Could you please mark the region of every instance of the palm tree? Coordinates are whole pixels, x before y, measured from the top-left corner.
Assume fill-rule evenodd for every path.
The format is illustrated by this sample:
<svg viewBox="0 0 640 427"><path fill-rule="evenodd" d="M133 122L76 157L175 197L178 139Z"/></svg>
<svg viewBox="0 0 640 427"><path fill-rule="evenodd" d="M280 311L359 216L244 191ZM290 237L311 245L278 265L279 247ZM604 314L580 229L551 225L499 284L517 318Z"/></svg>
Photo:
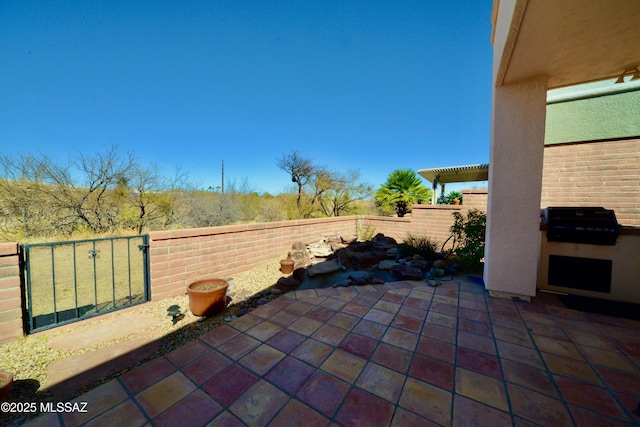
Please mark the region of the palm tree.
<svg viewBox="0 0 640 427"><path fill-rule="evenodd" d="M416 204L430 201L431 195L431 190L423 186L420 179L411 169L399 169L392 172L385 183L376 192L374 198L378 206L390 207L394 207L398 217L402 217L409 212L411 204Z"/></svg>

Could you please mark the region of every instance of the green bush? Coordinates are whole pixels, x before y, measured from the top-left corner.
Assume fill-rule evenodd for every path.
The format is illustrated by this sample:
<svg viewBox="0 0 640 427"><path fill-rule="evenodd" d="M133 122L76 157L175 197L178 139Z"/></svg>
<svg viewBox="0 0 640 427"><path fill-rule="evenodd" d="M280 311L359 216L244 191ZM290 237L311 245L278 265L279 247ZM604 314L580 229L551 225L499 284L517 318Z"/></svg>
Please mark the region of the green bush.
<svg viewBox="0 0 640 427"><path fill-rule="evenodd" d="M416 255L421 255L424 259L431 260L435 259L438 254L440 243L431 239L427 236L413 235L408 233L401 244L400 247L401 254L406 257Z"/></svg>
<svg viewBox="0 0 640 427"><path fill-rule="evenodd" d="M454 223L451 227L451 232L456 235L457 242L457 246L454 250L454 255L468 268L475 270L481 268L481 260L484 256L484 248L486 228L486 213L477 209L470 209L465 215L460 212L455 212L452 214L454 218Z"/></svg>

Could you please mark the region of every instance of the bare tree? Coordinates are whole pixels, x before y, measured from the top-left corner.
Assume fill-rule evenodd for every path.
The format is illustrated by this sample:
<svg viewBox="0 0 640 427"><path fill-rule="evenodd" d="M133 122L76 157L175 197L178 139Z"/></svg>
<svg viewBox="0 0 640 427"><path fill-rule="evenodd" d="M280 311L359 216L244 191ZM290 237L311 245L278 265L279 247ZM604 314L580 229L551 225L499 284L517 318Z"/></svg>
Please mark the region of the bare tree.
<svg viewBox="0 0 640 427"><path fill-rule="evenodd" d="M297 185L297 195L296 206L297 204L299 218L303 217L302 201L303 189L311 180L314 176L316 169L311 160L304 157L294 150L289 154L285 155L275 163L277 166L291 176L291 181Z"/></svg>
<svg viewBox="0 0 640 427"><path fill-rule="evenodd" d="M358 171L350 171L345 175L335 175L333 181L333 185L323 196L320 200L321 207L325 215L336 217L349 212L351 208L356 201L365 200L372 197L373 192L372 187L364 183L359 183L360 175Z"/></svg>

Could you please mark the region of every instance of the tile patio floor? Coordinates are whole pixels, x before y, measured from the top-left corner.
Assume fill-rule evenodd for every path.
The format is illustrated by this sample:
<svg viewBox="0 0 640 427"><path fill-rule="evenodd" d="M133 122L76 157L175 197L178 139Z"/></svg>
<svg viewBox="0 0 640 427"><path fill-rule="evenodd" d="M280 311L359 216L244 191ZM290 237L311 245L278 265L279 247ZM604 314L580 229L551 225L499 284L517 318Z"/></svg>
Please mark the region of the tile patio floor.
<svg viewBox="0 0 640 427"><path fill-rule="evenodd" d="M286 295L178 349L125 374L75 399L79 402L88 402L88 414L46 414L32 421L31 425L279 426L468 426L472 425L493 426L611 426L640 425L640 418L632 413L640 401L640 323L566 309L554 296L542 294L531 303L490 298L482 286L465 280L455 280L433 289L422 282L394 282L379 286L298 291Z"/></svg>

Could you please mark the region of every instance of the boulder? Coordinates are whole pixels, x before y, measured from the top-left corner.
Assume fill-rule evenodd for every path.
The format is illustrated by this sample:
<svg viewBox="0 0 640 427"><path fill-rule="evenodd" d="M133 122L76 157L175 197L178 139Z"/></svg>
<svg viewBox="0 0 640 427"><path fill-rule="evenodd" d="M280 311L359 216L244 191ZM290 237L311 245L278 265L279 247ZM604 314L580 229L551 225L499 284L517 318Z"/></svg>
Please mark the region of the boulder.
<svg viewBox="0 0 640 427"><path fill-rule="evenodd" d="M397 264L395 261L389 260L383 260L378 264L378 268L381 269L386 270L390 270Z"/></svg>
<svg viewBox="0 0 640 427"><path fill-rule="evenodd" d="M329 260L331 261L326 261L311 265L307 269L307 275L311 277L316 275L320 275L332 273L337 271L341 268L336 260Z"/></svg>
<svg viewBox="0 0 640 427"><path fill-rule="evenodd" d="M422 270L416 268L406 264L399 264L391 268L391 272L393 276L401 280L422 280L423 276Z"/></svg>
<svg viewBox="0 0 640 427"><path fill-rule="evenodd" d="M281 277L278 281L274 287L279 290L283 292L288 292L296 289L300 286L301 282L292 276L288 277Z"/></svg>

